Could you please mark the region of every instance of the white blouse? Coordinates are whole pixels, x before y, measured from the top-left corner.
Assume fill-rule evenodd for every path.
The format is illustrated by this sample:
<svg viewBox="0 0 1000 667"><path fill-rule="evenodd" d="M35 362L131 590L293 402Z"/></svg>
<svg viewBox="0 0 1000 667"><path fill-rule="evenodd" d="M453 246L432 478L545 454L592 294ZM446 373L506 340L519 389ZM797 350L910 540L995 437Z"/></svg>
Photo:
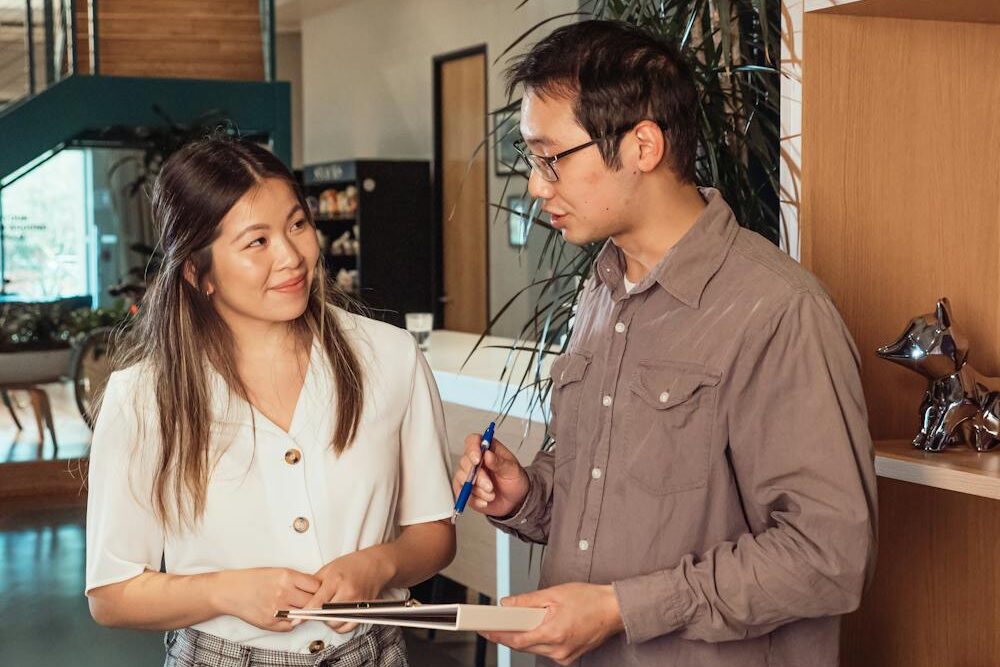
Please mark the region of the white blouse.
<svg viewBox="0 0 1000 667"><path fill-rule="evenodd" d="M87 540L86 590L130 579L147 570L160 571L162 556L168 573L187 575L241 568L285 567L311 574L339 556L395 539L403 526L449 518L453 505L443 411L431 371L408 332L390 325L338 311L342 327L364 370L364 409L355 441L340 457L329 446L336 421L335 388L322 346L314 343L305 380L287 434L247 403L230 395L222 377L209 371L214 418L211 428L211 458L217 461L210 476L205 513L193 529L166 532L152 510L151 493L157 461L158 427L150 377L138 365L112 374L94 434L90 458ZM267 632L229 615L193 626L198 630L255 647L304 653L315 639L337 646L365 629L339 635L321 622L304 622L289 633ZM402 600L404 590L391 590L385 594Z"/></svg>

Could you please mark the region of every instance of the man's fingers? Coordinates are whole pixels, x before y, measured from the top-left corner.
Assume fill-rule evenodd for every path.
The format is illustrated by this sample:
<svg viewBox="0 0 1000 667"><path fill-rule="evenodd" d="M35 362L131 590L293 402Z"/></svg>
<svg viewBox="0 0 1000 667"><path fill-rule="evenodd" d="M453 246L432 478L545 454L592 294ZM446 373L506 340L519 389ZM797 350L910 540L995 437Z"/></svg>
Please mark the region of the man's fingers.
<svg viewBox="0 0 1000 667"><path fill-rule="evenodd" d="M483 466L488 470L500 476L510 475L511 471L520 467L519 461L507 450L501 452L489 451L485 453Z"/></svg>
<svg viewBox="0 0 1000 667"><path fill-rule="evenodd" d="M469 434L465 440L465 445L464 449L467 456L474 453L478 454L482 440L482 436L479 434Z"/></svg>
<svg viewBox="0 0 1000 667"><path fill-rule="evenodd" d="M528 650L533 653L539 653L541 649L546 649L550 650L554 647L547 643L550 639L547 633L540 628L535 630L524 632L497 632L481 633L487 640L498 644L502 644L516 650ZM549 653L541 653L545 656Z"/></svg>
<svg viewBox="0 0 1000 667"><path fill-rule="evenodd" d="M552 596L547 593L547 589L538 590L502 598L500 602L501 606L510 607L527 607L544 608L553 604Z"/></svg>

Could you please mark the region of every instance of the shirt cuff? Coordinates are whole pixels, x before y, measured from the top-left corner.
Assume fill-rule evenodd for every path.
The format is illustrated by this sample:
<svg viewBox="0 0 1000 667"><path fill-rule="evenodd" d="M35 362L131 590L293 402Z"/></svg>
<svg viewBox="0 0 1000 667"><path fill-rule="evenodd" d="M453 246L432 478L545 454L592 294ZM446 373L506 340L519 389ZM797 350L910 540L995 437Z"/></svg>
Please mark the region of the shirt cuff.
<svg viewBox="0 0 1000 667"><path fill-rule="evenodd" d="M696 601L680 574L674 570L665 570L613 582L612 585L618 600L628 643L640 643L675 631L690 623L697 609Z"/></svg>
<svg viewBox="0 0 1000 667"><path fill-rule="evenodd" d="M519 508L513 513L503 517L488 517L489 521L496 527L506 532L517 531L523 526L527 528L527 524L535 518L536 510L543 502L540 491L541 485L535 482L533 471L529 468L526 469L529 487L524 500Z"/></svg>

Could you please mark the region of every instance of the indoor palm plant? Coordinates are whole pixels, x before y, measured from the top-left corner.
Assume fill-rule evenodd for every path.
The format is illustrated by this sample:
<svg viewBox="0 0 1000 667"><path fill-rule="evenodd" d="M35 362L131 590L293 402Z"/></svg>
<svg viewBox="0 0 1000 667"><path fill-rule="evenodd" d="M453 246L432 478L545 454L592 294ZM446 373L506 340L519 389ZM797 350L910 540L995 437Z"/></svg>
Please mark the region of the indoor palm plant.
<svg viewBox="0 0 1000 667"><path fill-rule="evenodd" d="M623 20L676 42L691 66L699 96L700 149L697 167L698 183L718 188L742 224L778 244L781 234L779 199L779 86L780 24L778 0L584 0L576 17ZM533 279L492 317L491 328L512 303L520 299L531 299L532 312L510 349L510 355L525 354L531 358L526 370L515 376L505 367L501 379L511 387L505 398L504 413L520 393L527 392L532 404L546 405L551 384L541 369L544 357L562 350L572 330L573 316L583 279L588 275L600 244L579 249L565 244L557 233L535 217L528 218L540 225L544 249ZM543 34L551 21L569 16L564 14L537 24L509 46L500 59L520 51L526 42ZM513 100L494 114L509 114L520 102ZM506 187L498 201L505 202ZM498 212L507 208L496 203ZM492 137L498 143L503 137Z"/></svg>

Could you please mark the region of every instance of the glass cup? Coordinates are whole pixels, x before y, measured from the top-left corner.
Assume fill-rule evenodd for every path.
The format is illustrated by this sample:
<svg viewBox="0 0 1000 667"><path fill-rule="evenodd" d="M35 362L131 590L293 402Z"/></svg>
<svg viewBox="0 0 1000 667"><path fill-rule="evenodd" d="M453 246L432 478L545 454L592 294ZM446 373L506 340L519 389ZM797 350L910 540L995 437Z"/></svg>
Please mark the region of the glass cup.
<svg viewBox="0 0 1000 667"><path fill-rule="evenodd" d="M414 338L422 351L427 351L430 335L433 325L433 314L425 312L418 312L416 313L405 313L405 320L406 328Z"/></svg>

